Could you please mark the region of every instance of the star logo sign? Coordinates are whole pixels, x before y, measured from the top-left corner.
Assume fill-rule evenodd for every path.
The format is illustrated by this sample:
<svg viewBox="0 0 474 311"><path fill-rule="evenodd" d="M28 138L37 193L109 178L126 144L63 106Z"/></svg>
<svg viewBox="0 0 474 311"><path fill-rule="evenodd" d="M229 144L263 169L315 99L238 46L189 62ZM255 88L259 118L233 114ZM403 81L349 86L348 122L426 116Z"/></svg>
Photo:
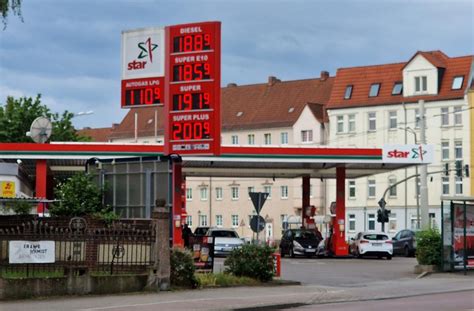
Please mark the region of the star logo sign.
<svg viewBox="0 0 474 311"><path fill-rule="evenodd" d="M420 158L422 162L423 160L423 156L428 152L425 150L423 150L423 147L421 145L417 147L419 148L413 148L412 150L413 154L412 158L415 159Z"/></svg>
<svg viewBox="0 0 474 311"><path fill-rule="evenodd" d="M148 56L150 60L150 62L153 62L153 52L158 46L157 44L153 44L151 41L151 40L150 36L145 42L142 42L138 43L138 48L141 50L138 56L138 59L142 59Z"/></svg>

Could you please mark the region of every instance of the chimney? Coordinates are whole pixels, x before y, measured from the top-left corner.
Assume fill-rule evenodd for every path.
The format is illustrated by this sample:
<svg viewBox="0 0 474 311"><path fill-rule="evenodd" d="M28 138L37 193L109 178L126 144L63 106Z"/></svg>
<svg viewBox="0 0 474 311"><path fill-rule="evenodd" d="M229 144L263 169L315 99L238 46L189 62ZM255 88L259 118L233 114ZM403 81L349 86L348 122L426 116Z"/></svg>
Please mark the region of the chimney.
<svg viewBox="0 0 474 311"><path fill-rule="evenodd" d="M229 83L228 82L227 87L235 87L238 85L235 83Z"/></svg>
<svg viewBox="0 0 474 311"><path fill-rule="evenodd" d="M121 124L117 123L113 123L112 125L112 129L115 129Z"/></svg>
<svg viewBox="0 0 474 311"><path fill-rule="evenodd" d="M278 79L274 76L269 76L268 79L268 85L271 86L277 83L277 82L281 82L282 81Z"/></svg>
<svg viewBox="0 0 474 311"><path fill-rule="evenodd" d="M327 80L329 77L329 72L327 71L321 71L320 76L320 80L323 81Z"/></svg>

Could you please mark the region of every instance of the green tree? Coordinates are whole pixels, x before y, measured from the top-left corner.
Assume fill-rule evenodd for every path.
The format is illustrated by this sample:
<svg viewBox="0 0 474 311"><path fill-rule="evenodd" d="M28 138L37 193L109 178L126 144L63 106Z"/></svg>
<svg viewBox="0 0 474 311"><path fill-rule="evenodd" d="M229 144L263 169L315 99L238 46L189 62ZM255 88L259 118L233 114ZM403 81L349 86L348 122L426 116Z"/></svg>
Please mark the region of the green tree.
<svg viewBox="0 0 474 311"><path fill-rule="evenodd" d="M55 141L89 141L91 138L79 136L72 124L71 120L75 114L66 111L61 114L51 112L47 106L41 104L41 96L39 93L35 99L24 97L16 99L12 97L7 97L6 104L0 106L0 142L32 142L31 138L26 136L26 132L30 130L31 123L39 116L43 116L49 118L53 123L53 128L50 140Z"/></svg>
<svg viewBox="0 0 474 311"><path fill-rule="evenodd" d="M4 25L4 30L6 29L7 25L7 20L9 12L11 12L15 15L19 17L22 22L23 18L21 12L21 0L0 0L0 11L2 15L2 21Z"/></svg>

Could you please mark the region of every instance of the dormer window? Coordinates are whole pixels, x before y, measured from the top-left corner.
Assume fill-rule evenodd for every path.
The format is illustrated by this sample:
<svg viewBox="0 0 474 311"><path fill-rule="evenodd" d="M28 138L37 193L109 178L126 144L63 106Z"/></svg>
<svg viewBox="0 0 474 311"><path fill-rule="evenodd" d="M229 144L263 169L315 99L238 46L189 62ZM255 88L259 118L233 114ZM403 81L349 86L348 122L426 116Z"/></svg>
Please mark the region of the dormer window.
<svg viewBox="0 0 474 311"><path fill-rule="evenodd" d="M453 78L452 86L452 90L457 90L461 89L463 84L464 76L457 76Z"/></svg>
<svg viewBox="0 0 474 311"><path fill-rule="evenodd" d="M403 83L401 82L395 82L395 83L392 90L392 95L401 95L403 90Z"/></svg>
<svg viewBox="0 0 474 311"><path fill-rule="evenodd" d="M372 84L370 88L369 97L377 97L379 93L380 85L380 83L376 83Z"/></svg>
<svg viewBox="0 0 474 311"><path fill-rule="evenodd" d="M427 76L419 76L415 77L415 92L426 92L427 90Z"/></svg>
<svg viewBox="0 0 474 311"><path fill-rule="evenodd" d="M348 85L346 88L345 92L344 99L350 99L352 94L353 85Z"/></svg>

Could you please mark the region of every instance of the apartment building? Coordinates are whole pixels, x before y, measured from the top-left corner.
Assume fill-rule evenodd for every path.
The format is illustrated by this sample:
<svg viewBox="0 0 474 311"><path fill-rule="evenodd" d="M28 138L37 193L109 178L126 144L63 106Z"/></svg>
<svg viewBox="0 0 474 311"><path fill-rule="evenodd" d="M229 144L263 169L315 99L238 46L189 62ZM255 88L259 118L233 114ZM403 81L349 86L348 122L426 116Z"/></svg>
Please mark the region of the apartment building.
<svg viewBox="0 0 474 311"><path fill-rule="evenodd" d="M327 109L329 121L329 135L327 144L331 146L366 147L381 147L385 144L411 144L420 142L420 117L418 100L425 100L426 142L435 146L435 161L428 166L428 173L442 171L447 162L452 170L458 160L472 167L472 138L474 134L472 126L472 103L469 104L467 95L472 79L472 56L450 57L440 51L418 52L406 62L402 63L345 68L338 69ZM417 173L416 167L393 172L347 181L346 218L347 237L351 237L361 230L380 230L380 224L376 222L377 203L389 186ZM388 191L387 208L391 210L388 232L393 234L401 229L417 227L420 183L416 177ZM440 205L440 195L473 195L471 178L456 177L453 171L447 176L441 173L430 174L428 180L428 197L430 218L433 225L440 227L441 216ZM335 183L329 182L328 191L334 191Z"/></svg>
<svg viewBox="0 0 474 311"><path fill-rule="evenodd" d="M267 83L240 86L232 83L221 89L222 131L222 145L274 147L300 146L323 146L327 133L325 122L324 106L329 99L334 78L330 77L328 72L322 71L320 78L292 81L281 81L275 77L269 77ZM295 220L301 213L302 195L302 179L215 178L206 178L188 177L186 181L186 196L187 222L192 229L198 226L214 226L235 229L242 237L251 238L250 218L256 213L247 192L268 192L269 196L261 212L267 223L264 234L268 240L280 238L284 221ZM163 144L164 115L161 107L131 109L120 124L114 125L107 139L111 142ZM310 203L316 207L319 215L326 213L325 183L318 180L311 180ZM93 136L93 132L89 130L88 134Z"/></svg>

